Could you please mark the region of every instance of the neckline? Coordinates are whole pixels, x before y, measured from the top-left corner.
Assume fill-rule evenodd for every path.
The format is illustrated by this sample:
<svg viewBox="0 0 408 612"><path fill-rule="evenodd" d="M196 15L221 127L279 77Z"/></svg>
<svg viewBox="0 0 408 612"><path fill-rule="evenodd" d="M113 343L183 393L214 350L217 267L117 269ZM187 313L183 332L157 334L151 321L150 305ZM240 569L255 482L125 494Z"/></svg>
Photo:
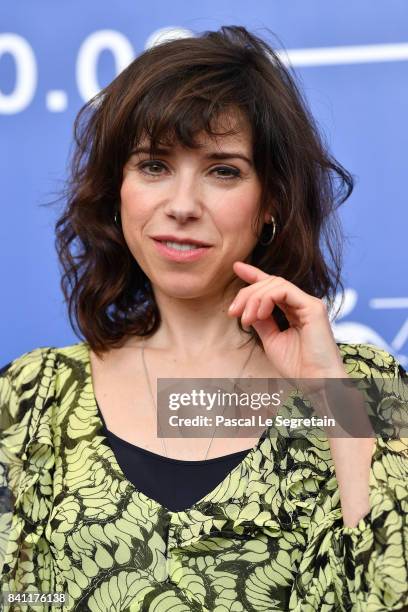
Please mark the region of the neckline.
<svg viewBox="0 0 408 612"><path fill-rule="evenodd" d="M267 427L262 433L255 445L247 452L243 458L213 489L187 508L179 511L172 511L156 500L150 497L135 487L133 483L127 479L117 460L113 451L109 445L104 445L105 451L109 456L109 459L116 476L132 490L143 500L150 504L154 504L166 512L171 515L178 515L195 511L201 505L206 502L210 502L217 490L230 482L231 478L235 473L240 471L244 465L250 463L255 455L259 450L269 431L270 427ZM106 433L108 431L97 403L93 382L91 361L90 356L90 345L85 341L81 343L85 350L86 376L86 381L90 391L91 399L95 413L100 425L99 429L102 433L98 437L107 439ZM184 461L175 459L174 461Z"/></svg>
<svg viewBox="0 0 408 612"><path fill-rule="evenodd" d="M193 465L198 467L202 467L210 463L226 461L230 460L238 456L246 454L252 449L248 448L225 455L202 460L187 460L169 457L154 452L142 447L140 447L124 439L112 432L104 424L103 428L108 437L112 438L119 444L143 454L144 454L157 461L181 465ZM100 413L100 408L98 404L99 411Z"/></svg>
<svg viewBox="0 0 408 612"><path fill-rule="evenodd" d="M154 452L130 442L122 438L108 429L108 428L95 394L93 389L93 398L98 410L98 415L103 425L102 427L107 437L113 438L117 443L133 450L137 451L161 462L166 462L181 465L190 465L203 466L210 463L229 460L230 458L234 458L239 455L243 455L251 450L251 448L245 449L224 455L202 460L187 460L169 457Z"/></svg>

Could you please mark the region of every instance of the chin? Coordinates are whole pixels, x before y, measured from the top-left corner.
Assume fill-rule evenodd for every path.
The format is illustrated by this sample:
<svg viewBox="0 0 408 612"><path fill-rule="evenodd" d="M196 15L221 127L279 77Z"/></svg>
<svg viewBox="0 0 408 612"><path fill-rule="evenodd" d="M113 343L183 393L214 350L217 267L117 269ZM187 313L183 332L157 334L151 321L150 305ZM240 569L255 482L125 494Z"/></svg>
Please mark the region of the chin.
<svg viewBox="0 0 408 612"><path fill-rule="evenodd" d="M161 288L162 292L169 297L180 299L196 299L204 297L204 289L188 289L185 287L176 288L172 287L173 288Z"/></svg>
<svg viewBox="0 0 408 612"><path fill-rule="evenodd" d="M181 299L194 299L203 297L208 291L208 286L207 282L205 285L201 282L188 282L187 279L177 279L179 280L172 283L169 283L158 282L154 284L155 288L165 295L169 297Z"/></svg>

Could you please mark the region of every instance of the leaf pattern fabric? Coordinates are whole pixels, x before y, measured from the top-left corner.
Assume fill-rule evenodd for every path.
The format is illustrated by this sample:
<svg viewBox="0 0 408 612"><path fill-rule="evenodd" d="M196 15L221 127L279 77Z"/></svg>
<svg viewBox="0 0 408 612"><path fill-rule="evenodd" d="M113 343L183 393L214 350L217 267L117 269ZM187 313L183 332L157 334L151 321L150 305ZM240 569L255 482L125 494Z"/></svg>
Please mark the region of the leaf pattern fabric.
<svg viewBox="0 0 408 612"><path fill-rule="evenodd" d="M295 439L267 428L254 447L217 487L185 511L171 512L128 482L103 434L92 384L88 344L81 342L70 346L37 348L18 357L0 371L0 591L60 592L69 594L69 601L60 609L68 611L175 612L365 611L408 610L408 439L376 439L370 474L370 512L353 528L343 525L338 488L328 439L310 434ZM353 377L382 377L396 380L392 408L408 415L407 373L391 354L370 344L338 344L348 374ZM14 611L40 609L16 603L6 609ZM295 417L302 406L294 400L288 408Z"/></svg>

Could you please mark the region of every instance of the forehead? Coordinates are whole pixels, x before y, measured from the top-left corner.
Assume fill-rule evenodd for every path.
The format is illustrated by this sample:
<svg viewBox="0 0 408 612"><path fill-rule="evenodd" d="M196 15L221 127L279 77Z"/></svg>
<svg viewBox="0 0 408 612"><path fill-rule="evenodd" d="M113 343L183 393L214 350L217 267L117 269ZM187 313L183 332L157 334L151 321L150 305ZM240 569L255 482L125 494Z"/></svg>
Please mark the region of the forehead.
<svg viewBox="0 0 408 612"><path fill-rule="evenodd" d="M194 135L194 148L209 150L223 150L234 147L234 149L250 154L252 149L252 131L249 122L243 114L236 111L220 115L211 121L211 134L204 129L197 131ZM183 146L173 129L169 128L166 133L160 135L155 141L156 148L162 147L181 147ZM153 141L145 130L137 144L138 146L149 147Z"/></svg>

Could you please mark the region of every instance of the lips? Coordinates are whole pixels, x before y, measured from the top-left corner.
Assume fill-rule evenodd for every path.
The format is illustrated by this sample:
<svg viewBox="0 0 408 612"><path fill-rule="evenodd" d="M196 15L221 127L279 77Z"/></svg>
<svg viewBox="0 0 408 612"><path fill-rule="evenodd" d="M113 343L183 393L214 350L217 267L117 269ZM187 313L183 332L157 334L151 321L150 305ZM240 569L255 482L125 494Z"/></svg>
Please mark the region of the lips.
<svg viewBox="0 0 408 612"><path fill-rule="evenodd" d="M185 249L177 249L166 244L167 241L171 242L176 241L168 239L162 241L152 237L152 241L158 254L166 260L179 263L179 264L193 262L197 261L203 257L205 257L207 253L211 251L211 246L202 246L194 245L195 248Z"/></svg>
<svg viewBox="0 0 408 612"><path fill-rule="evenodd" d="M190 237L184 237L168 235L160 235L158 236L152 236L153 239L160 242L164 242L168 241L177 243L182 244L189 244L197 246L207 247L212 246L208 242L194 238Z"/></svg>

